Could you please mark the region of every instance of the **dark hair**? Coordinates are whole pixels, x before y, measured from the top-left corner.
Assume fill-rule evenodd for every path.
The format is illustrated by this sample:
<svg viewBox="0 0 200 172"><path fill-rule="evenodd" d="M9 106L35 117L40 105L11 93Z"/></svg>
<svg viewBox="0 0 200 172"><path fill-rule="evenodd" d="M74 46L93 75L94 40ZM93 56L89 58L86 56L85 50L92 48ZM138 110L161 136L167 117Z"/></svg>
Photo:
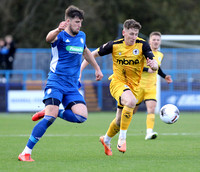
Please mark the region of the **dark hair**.
<svg viewBox="0 0 200 172"><path fill-rule="evenodd" d="M84 19L84 11L79 9L79 8L73 5L69 6L65 11L65 20L68 18L73 18L78 17L80 19Z"/></svg>
<svg viewBox="0 0 200 172"><path fill-rule="evenodd" d="M149 36L150 37L154 35L159 36L161 37L161 33L157 31L153 31L155 32L151 32Z"/></svg>
<svg viewBox="0 0 200 172"><path fill-rule="evenodd" d="M124 28L129 29L131 28L138 29L140 30L142 26L141 26L139 22L138 22L133 19L128 19L124 22L123 26Z"/></svg>

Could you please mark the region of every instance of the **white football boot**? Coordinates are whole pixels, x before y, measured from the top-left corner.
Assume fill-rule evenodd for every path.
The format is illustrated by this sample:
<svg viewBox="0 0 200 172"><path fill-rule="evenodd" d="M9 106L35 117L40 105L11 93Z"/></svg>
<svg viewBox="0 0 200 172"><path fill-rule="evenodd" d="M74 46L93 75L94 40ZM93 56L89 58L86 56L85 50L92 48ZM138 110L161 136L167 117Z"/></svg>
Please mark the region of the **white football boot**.
<svg viewBox="0 0 200 172"><path fill-rule="evenodd" d="M145 139L146 140L156 139L158 135L158 133L156 132L150 132L152 133L147 133Z"/></svg>

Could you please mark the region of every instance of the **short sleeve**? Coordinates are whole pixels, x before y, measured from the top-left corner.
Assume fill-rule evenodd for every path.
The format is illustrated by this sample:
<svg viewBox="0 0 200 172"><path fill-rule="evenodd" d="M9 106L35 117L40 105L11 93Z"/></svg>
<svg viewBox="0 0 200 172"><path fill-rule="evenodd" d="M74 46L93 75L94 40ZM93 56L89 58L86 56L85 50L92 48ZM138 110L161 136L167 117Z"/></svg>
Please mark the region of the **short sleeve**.
<svg viewBox="0 0 200 172"><path fill-rule="evenodd" d="M99 47L98 52L99 55L102 56L112 53L113 49L113 41L110 41L105 44Z"/></svg>

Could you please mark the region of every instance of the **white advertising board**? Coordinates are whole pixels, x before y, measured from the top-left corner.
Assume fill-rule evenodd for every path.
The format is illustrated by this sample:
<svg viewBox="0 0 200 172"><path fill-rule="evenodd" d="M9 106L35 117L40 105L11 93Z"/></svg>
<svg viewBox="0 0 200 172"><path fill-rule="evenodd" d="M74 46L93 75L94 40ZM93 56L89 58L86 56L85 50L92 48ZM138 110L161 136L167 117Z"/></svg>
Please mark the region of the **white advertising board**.
<svg viewBox="0 0 200 172"><path fill-rule="evenodd" d="M44 95L44 91L36 90L9 90L8 93L8 111L11 112L29 112L36 111L34 112L41 110L45 107L42 101Z"/></svg>

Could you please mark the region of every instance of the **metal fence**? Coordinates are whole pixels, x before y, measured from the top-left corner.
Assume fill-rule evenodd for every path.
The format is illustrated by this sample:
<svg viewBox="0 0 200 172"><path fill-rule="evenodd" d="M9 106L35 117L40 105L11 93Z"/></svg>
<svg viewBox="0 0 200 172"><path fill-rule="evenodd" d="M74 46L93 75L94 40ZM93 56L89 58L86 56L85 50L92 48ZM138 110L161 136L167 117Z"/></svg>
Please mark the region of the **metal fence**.
<svg viewBox="0 0 200 172"><path fill-rule="evenodd" d="M200 56L200 49L194 49L172 48L163 48L162 51L164 54L164 58L162 64L162 68L164 72L172 76L174 82L171 84L166 84L162 78L161 80L161 105L168 103L172 103L176 105L183 110L200 110L200 62L199 64ZM18 83L22 84L22 89L26 89L27 80L40 80L45 82L49 71L49 66L51 58L51 49L25 49L21 48L17 50L16 55L14 63L14 69L11 71L0 71L1 80L1 84L4 84L6 89L5 90L13 89L15 88L8 85ZM111 55L106 55L108 56L99 57L96 59L102 70L104 74L103 81L99 82L95 82L95 77L93 68L89 65L84 71L82 77L82 81L89 80L93 80L97 91L98 102L101 109L105 106L104 103L107 98L106 97L110 98L109 91L106 91L106 96L104 92L108 88L109 82L107 78L112 74L112 59Z"/></svg>

